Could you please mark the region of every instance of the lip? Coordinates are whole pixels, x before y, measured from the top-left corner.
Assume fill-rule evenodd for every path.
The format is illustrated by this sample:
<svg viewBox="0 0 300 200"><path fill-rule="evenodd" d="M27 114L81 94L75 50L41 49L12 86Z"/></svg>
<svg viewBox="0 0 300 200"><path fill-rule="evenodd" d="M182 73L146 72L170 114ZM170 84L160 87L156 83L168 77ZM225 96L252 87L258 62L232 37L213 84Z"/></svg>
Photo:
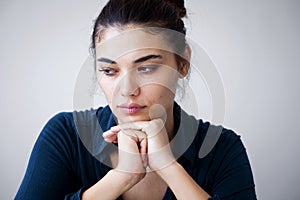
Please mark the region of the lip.
<svg viewBox="0 0 300 200"><path fill-rule="evenodd" d="M144 109L147 106L143 106L139 104L135 103L131 103L127 104L122 104L119 106L118 106L124 114L132 115L137 113Z"/></svg>

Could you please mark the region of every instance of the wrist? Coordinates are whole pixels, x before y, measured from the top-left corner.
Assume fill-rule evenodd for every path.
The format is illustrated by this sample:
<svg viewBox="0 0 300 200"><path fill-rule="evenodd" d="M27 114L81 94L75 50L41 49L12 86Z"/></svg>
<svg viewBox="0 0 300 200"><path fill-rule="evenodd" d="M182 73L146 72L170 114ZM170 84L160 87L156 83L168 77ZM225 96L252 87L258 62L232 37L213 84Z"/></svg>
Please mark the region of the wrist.
<svg viewBox="0 0 300 200"><path fill-rule="evenodd" d="M165 145L165 146L156 151L154 151L148 152L148 164L151 170L154 171L160 171L166 168L167 168L175 163L177 163L176 160L173 155L169 145Z"/></svg>
<svg viewBox="0 0 300 200"><path fill-rule="evenodd" d="M93 199L99 199L100 196L101 198L102 199L116 199L121 195L132 187L138 182L142 179L137 176L138 175L131 175L133 174L122 172L115 169L111 170L101 179L94 185L85 191L82 196L82 199L86 200Z"/></svg>
<svg viewBox="0 0 300 200"><path fill-rule="evenodd" d="M183 168L175 159L173 162L166 166L156 171L156 172L159 176L165 180L166 179L173 177L175 173L176 174L179 171L183 169Z"/></svg>
<svg viewBox="0 0 300 200"><path fill-rule="evenodd" d="M114 178L120 185L124 190L123 192L127 191L128 190L140 181L145 177L145 173L134 173L124 172L117 169L113 169L109 171L108 174L110 174L111 178Z"/></svg>

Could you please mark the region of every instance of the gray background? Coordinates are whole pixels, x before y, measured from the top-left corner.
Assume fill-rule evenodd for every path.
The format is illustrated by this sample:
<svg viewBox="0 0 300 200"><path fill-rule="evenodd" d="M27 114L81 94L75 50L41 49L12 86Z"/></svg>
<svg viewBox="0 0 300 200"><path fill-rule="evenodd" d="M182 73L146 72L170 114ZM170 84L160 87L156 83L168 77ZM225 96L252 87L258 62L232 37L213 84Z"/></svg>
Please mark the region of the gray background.
<svg viewBox="0 0 300 200"><path fill-rule="evenodd" d="M186 4L189 15L187 22L190 36L202 46L215 64L222 78L226 96L226 111L224 126L232 128L241 135L248 152L253 169L258 199L300 199L299 189L300 181L299 143L300 139L298 127L300 115L299 99L300 95L300 61L299 57L300 47L300 0L254 0L250 1L234 0L221 1L211 0L189 0ZM73 94L76 78L82 65L89 54L88 50L92 24L104 1L87 0L73 1L1 0L0 5L0 89L1 93L0 102L0 156L1 160L0 171L0 199L12 199L22 179L32 147L41 129L50 117L60 111L73 111Z"/></svg>

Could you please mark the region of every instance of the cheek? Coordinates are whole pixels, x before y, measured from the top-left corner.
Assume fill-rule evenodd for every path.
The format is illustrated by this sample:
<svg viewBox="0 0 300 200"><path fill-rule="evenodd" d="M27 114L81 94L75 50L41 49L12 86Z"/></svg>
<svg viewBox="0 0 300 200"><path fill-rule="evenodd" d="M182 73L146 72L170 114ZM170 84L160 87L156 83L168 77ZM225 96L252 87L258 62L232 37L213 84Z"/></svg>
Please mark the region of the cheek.
<svg viewBox="0 0 300 200"><path fill-rule="evenodd" d="M164 87L164 90L169 90L171 92L176 93L177 82L179 77L178 71L170 67L165 67L162 71L159 76L156 77L156 83Z"/></svg>
<svg viewBox="0 0 300 200"><path fill-rule="evenodd" d="M105 95L106 98L108 102L112 102L111 101L113 95L114 87L109 81L101 80L99 81L98 82L98 83L102 91Z"/></svg>
<svg viewBox="0 0 300 200"><path fill-rule="evenodd" d="M173 102L175 95L173 91L171 89L161 85L153 85L144 87L143 88L141 93L144 94L143 96L148 99L151 103L152 104L158 104L165 105Z"/></svg>

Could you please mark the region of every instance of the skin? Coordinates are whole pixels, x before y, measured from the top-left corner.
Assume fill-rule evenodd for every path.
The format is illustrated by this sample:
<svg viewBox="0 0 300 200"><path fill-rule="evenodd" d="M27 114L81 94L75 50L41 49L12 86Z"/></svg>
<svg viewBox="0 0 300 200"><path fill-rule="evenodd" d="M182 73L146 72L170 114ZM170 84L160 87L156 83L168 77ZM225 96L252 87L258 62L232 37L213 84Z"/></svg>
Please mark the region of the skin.
<svg viewBox="0 0 300 200"><path fill-rule="evenodd" d="M149 112L152 105L158 104L163 106L167 113L168 118L172 116L173 108L174 91L176 87L176 81L178 77L176 69L176 63L173 54L165 52L161 50L150 49L148 50L139 50L128 54L116 60L116 64L109 64L101 61L97 66L98 76L98 82L102 89L108 101L113 113L116 115L119 124L135 121L145 121L150 120ZM135 114L130 114L124 113L120 107L124 104L130 104L133 103L138 104L144 108L141 111ZM142 62L134 63L139 59L148 57L149 55L157 58L150 58ZM101 69L106 71L98 73ZM166 79L164 78L168 75L170 78Z"/></svg>
<svg viewBox="0 0 300 200"><path fill-rule="evenodd" d="M96 47L96 56L97 62L96 66L98 82L104 93L111 109L118 121L118 126L112 128L103 134L104 139L108 142L113 142L118 143L118 151L116 167L107 174L93 186L83 193L83 199L115 199L122 194L124 199L162 199L167 187L170 187L177 199L207 199L210 197L187 173L173 157L169 143L174 134L173 103L176 90L177 79L186 76L189 67L187 63L181 63L179 67L172 52L163 50L165 46L169 46L165 40L160 36L147 33L138 40L132 34L126 38L124 46L121 42L115 43L108 43L111 39L123 34L125 28L119 29L115 27L107 28ZM118 49L124 49L124 51L115 56L108 46L114 46L119 44ZM146 48L149 40L158 46L162 44L161 48ZM128 50L128 44L135 43L135 41L139 41L139 48L131 46ZM185 53L189 54L188 47Z"/></svg>

